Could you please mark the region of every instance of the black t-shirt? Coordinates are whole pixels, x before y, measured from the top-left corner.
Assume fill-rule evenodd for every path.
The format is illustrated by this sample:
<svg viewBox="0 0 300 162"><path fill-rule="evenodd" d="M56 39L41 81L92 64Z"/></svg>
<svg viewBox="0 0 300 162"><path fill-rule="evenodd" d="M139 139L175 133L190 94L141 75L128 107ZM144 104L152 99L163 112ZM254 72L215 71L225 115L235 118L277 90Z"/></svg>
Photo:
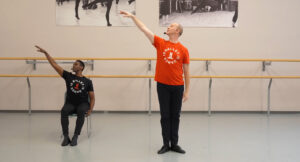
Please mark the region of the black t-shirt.
<svg viewBox="0 0 300 162"><path fill-rule="evenodd" d="M91 80L85 77L79 77L71 73L64 70L63 73L63 77L66 83L67 94L66 98L66 102L77 104L85 102L89 102L88 99L88 92L93 91L93 85Z"/></svg>

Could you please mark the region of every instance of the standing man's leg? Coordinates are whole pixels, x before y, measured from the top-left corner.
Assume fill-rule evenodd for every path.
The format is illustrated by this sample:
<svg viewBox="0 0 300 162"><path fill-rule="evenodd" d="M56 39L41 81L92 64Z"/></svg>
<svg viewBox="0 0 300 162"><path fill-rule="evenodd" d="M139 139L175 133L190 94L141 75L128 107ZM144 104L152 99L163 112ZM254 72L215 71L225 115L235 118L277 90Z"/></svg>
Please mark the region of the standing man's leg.
<svg viewBox="0 0 300 162"><path fill-rule="evenodd" d="M112 5L112 1L114 0L108 0L107 3L107 7L106 16L107 26L112 26L112 24L110 24L109 16L111 7Z"/></svg>
<svg viewBox="0 0 300 162"><path fill-rule="evenodd" d="M170 116L171 122L171 150L181 153L185 153L185 151L181 149L178 145L178 140L179 136L178 134L179 130L180 116L181 111L183 94L184 90L184 86L183 85L181 86L172 86L171 101L171 106L170 104L171 110Z"/></svg>
<svg viewBox="0 0 300 162"><path fill-rule="evenodd" d="M83 103L79 104L76 108L76 111L77 117L75 130L74 135L71 142L71 146L75 146L77 145L77 141L79 134L80 136L81 130L82 128L84 123L85 117L85 115L89 108L89 104L87 103Z"/></svg>
<svg viewBox="0 0 300 162"><path fill-rule="evenodd" d="M68 145L70 143L69 134L69 128L68 130L69 122L69 114L73 113L75 109L75 106L69 103L65 103L61 111L61 124L64 137L64 139L61 145L64 146Z"/></svg>
<svg viewBox="0 0 300 162"><path fill-rule="evenodd" d="M165 85L157 82L157 90L160 108L161 120L160 119L161 124L163 141L163 146L158 152L158 154L162 154L168 151L169 151L171 134L170 109L170 93L168 87L168 85Z"/></svg>
<svg viewBox="0 0 300 162"><path fill-rule="evenodd" d="M79 20L80 19L78 13L78 9L80 1L81 0L76 0L75 4L76 2L75 7L75 17Z"/></svg>
<svg viewBox="0 0 300 162"><path fill-rule="evenodd" d="M235 11L232 21L232 26L235 27L236 25L236 24L238 17L238 5L237 3L235 7Z"/></svg>

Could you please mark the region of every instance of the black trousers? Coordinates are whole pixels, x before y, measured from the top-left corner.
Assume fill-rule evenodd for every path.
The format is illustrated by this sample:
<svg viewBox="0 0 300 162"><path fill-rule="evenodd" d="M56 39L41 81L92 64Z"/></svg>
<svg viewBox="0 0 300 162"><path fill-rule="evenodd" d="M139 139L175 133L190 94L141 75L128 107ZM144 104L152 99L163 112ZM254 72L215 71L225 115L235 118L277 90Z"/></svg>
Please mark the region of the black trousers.
<svg viewBox="0 0 300 162"><path fill-rule="evenodd" d="M164 145L170 146L170 142L172 146L178 144L178 136L180 117L184 87L183 85L175 86L171 85L167 85L157 82L157 90L160 107L161 120L161 124L163 141Z"/></svg>
<svg viewBox="0 0 300 162"><path fill-rule="evenodd" d="M64 137L65 136L69 135L69 128L68 130L69 124L69 115L72 114L76 113L77 115L76 125L74 134L80 135L81 130L84 123L85 118L85 114L89 109L89 103L85 103L75 104L68 103L66 102L63 107L61 111L61 124L63 132Z"/></svg>

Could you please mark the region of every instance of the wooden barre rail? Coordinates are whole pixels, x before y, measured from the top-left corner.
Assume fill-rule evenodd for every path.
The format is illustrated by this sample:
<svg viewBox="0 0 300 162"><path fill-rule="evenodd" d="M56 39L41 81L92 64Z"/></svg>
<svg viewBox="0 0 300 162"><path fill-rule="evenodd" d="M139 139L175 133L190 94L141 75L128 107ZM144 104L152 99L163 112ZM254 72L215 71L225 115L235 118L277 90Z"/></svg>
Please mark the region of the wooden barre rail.
<svg viewBox="0 0 300 162"><path fill-rule="evenodd" d="M240 79L272 79L270 78L277 79L300 79L300 76L191 76L191 78L220 78L227 79L225 78ZM85 77L92 78L154 78L154 76L150 75L85 75ZM52 78L61 77L58 75L35 75L17 74L0 74L0 77L20 77L39 78L44 78L48 77Z"/></svg>
<svg viewBox="0 0 300 162"><path fill-rule="evenodd" d="M53 57L54 60L156 60L156 58L96 58L80 57ZM0 57L0 60L48 60L44 57Z"/></svg>
<svg viewBox="0 0 300 162"><path fill-rule="evenodd" d="M257 62L263 61L278 62L300 62L300 59L234 59L216 58L192 58L189 60L194 61L234 61ZM80 57L54 57L55 60L156 60L156 58L98 58ZM44 57L0 57L0 60L46 60L46 58Z"/></svg>

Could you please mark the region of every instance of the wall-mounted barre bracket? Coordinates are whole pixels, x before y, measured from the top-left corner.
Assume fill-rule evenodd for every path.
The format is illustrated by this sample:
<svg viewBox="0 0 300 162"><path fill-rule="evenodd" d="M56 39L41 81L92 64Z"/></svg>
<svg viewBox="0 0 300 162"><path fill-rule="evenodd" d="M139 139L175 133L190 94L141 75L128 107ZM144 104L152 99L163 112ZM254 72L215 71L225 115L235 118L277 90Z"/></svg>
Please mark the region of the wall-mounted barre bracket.
<svg viewBox="0 0 300 162"><path fill-rule="evenodd" d="M27 80L28 90L28 114L31 115L31 86L29 77L27 77L26 80Z"/></svg>
<svg viewBox="0 0 300 162"><path fill-rule="evenodd" d="M152 88L152 80L153 79L149 78L149 88L148 93L149 91L148 96L148 103L149 101L148 106L148 115L151 115L152 111L152 104L151 106L152 100L152 90L151 92ZM152 66L152 61L150 60L148 60L148 72L151 72Z"/></svg>
<svg viewBox="0 0 300 162"><path fill-rule="evenodd" d="M37 64L46 64L50 63L48 61L44 61L30 60L26 60L26 63L29 64L33 64L33 69L36 70L37 66ZM88 60L86 61L82 61L86 64L84 65L90 65L92 70L94 70L94 60ZM72 64L75 62L73 61L56 61L56 63L61 64Z"/></svg>
<svg viewBox="0 0 300 162"><path fill-rule="evenodd" d="M152 103L151 105L152 101L152 80L153 79L149 78L149 83L148 98L148 103L149 101L148 106L148 115L151 115L152 109Z"/></svg>
<svg viewBox="0 0 300 162"><path fill-rule="evenodd" d="M151 60L148 60L148 71L151 71L152 65Z"/></svg>
<svg viewBox="0 0 300 162"><path fill-rule="evenodd" d="M94 60L86 60L88 61L84 62L86 65L90 65L91 67L92 72L94 69Z"/></svg>
<svg viewBox="0 0 300 162"><path fill-rule="evenodd" d="M262 71L265 71L266 70L266 66L270 66L272 62L270 61L263 61L262 64Z"/></svg>
<svg viewBox="0 0 300 162"><path fill-rule="evenodd" d="M209 71L209 66L211 63L211 61L206 61L205 63L206 67L206 71Z"/></svg>
<svg viewBox="0 0 300 162"><path fill-rule="evenodd" d="M271 109L270 111L271 107L270 105L271 103L270 104L271 96L271 87L273 79L271 78L269 81L268 90L267 105L267 114L269 117L270 113Z"/></svg>
<svg viewBox="0 0 300 162"><path fill-rule="evenodd" d="M208 97L208 115L211 116L211 96L212 82L212 78L210 78L209 83Z"/></svg>

